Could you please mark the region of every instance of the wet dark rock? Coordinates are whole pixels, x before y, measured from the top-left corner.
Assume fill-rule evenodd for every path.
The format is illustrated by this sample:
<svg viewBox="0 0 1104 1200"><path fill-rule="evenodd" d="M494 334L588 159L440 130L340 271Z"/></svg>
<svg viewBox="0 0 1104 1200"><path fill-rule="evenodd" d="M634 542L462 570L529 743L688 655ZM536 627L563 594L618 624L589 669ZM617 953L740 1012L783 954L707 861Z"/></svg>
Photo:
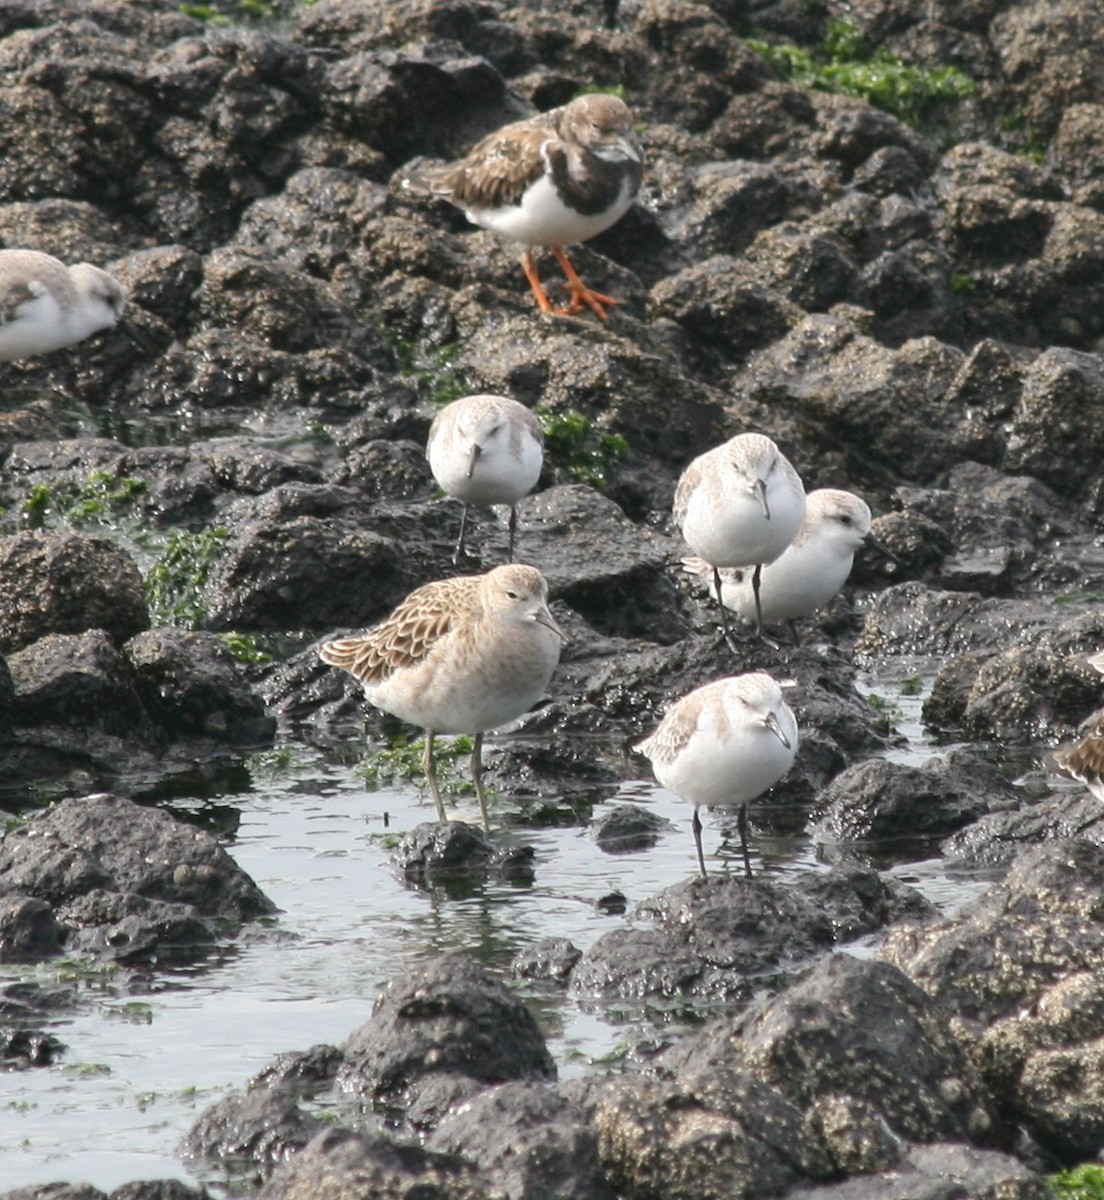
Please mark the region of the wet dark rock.
<svg viewBox="0 0 1104 1200"><path fill-rule="evenodd" d="M955 1015L956 1027L977 1030L1032 1005L1047 988L1078 972L1100 970L1104 957L1104 940L1101 936L1100 880L1104 871L1104 849L1084 840L1053 841L1023 851L1014 861L1005 879L955 916L923 927L899 928L890 932L881 954Z"/></svg>
<svg viewBox="0 0 1104 1200"><path fill-rule="evenodd" d="M594 1098L594 1120L599 1132L599 1151L609 1179L622 1194L636 1196L661 1195L672 1200L739 1195L781 1195L805 1179L829 1177L833 1171L823 1152L805 1128L800 1110L779 1091L748 1073L713 1067L707 1072L686 1071L672 1082L631 1078L606 1081Z"/></svg>
<svg viewBox="0 0 1104 1200"><path fill-rule="evenodd" d="M440 957L392 982L378 998L371 1019L352 1034L344 1046L345 1060L338 1078L341 1088L395 1104L407 1103L424 1078L453 1072L489 1084L521 1079L554 1079L555 1067L532 1015L517 999L473 962L457 957Z"/></svg>
<svg viewBox="0 0 1104 1200"><path fill-rule="evenodd" d="M656 316L673 319L682 327L687 339L687 351L696 364L707 370L720 368L723 363L740 360L748 353L771 343L794 327L803 316L799 307L751 278L745 265L728 255L718 254L663 279L650 291L650 305Z"/></svg>
<svg viewBox="0 0 1104 1200"><path fill-rule="evenodd" d="M139 634L124 645L123 652L133 668L139 696L147 713L174 736L202 736L244 744L269 744L275 731L275 720L265 714L263 701L249 686L225 645L214 634L162 627Z"/></svg>
<svg viewBox="0 0 1104 1200"><path fill-rule="evenodd" d="M582 955L582 951L564 938L548 937L540 940L525 949L515 956L512 966L515 975L520 978L566 983L573 969Z"/></svg>
<svg viewBox="0 0 1104 1200"><path fill-rule="evenodd" d="M40 1030L24 1029L10 1030L0 1023L0 1066L6 1069L51 1066L56 1063L65 1050L65 1045L55 1036Z"/></svg>
<svg viewBox="0 0 1104 1200"><path fill-rule="evenodd" d="M663 1066L679 1078L720 1069L748 1072L780 1092L802 1110L826 1095L847 1094L871 1107L897 1136L917 1141L964 1140L990 1144L999 1139L1001 1129L993 1100L936 1002L890 965L834 953L821 959L802 981L741 1018L723 1020L688 1038L663 1056Z"/></svg>
<svg viewBox="0 0 1104 1200"><path fill-rule="evenodd" d="M1051 1190L1046 1181L1010 1154L977 1148L959 1143L937 1142L933 1144L908 1146L892 1169L857 1176L838 1183L827 1183L801 1190L802 1200L913 1200L918 1197L933 1200L946 1196L948 1187L964 1195L980 1197L997 1196L1011 1200L1048 1200Z"/></svg>
<svg viewBox="0 0 1104 1200"><path fill-rule="evenodd" d="M192 904L168 902L130 893L98 889L58 905L57 919L67 932L66 948L73 953L105 957L119 963L186 963L202 956L218 942L220 934L217 922L200 917Z"/></svg>
<svg viewBox="0 0 1104 1200"><path fill-rule="evenodd" d="M927 918L932 911L911 888L888 884L872 870L854 867L785 886L768 878L712 875L672 886L638 905L637 916L654 920L655 928L618 929L602 936L586 950L570 975L572 994L590 1000L616 997L652 1004L678 998L688 1006L746 1002L755 987L779 988L831 945L867 935L901 919Z"/></svg>
<svg viewBox="0 0 1104 1200"><path fill-rule="evenodd" d="M262 1087L233 1093L206 1109L181 1142L179 1151L184 1158L211 1160L231 1169L249 1167L268 1175L277 1164L287 1161L304 1148L325 1126L318 1118L301 1111L295 1098L284 1090Z"/></svg>
<svg viewBox="0 0 1104 1200"><path fill-rule="evenodd" d="M1100 1084L1101 1039L1104 1034L1101 982L1097 972L1075 973L1046 989L1030 1009L996 1022L986 1031L978 1046L978 1056L1014 1119L1021 1121L1033 1138L1063 1161L1078 1162L1090 1157L1101 1135L1104 1107Z"/></svg>
<svg viewBox="0 0 1104 1200"><path fill-rule="evenodd" d="M449 540L443 528L444 511L428 505L416 510L388 510L368 505L358 493L329 485L285 484L240 511L241 532L229 541L208 583L211 600L208 623L214 629L282 630L303 625L316 629L372 623L382 617L419 584L439 575L432 565L437 559L423 547L426 530L439 529L441 559Z"/></svg>
<svg viewBox="0 0 1104 1200"><path fill-rule="evenodd" d="M132 559L119 545L106 539L73 533L26 533L0 538L0 631L0 649L6 653L23 648L47 634L79 634L86 630L103 629L118 643L150 626L141 577Z"/></svg>
<svg viewBox="0 0 1104 1200"><path fill-rule="evenodd" d="M897 1167L905 1155L907 1145L890 1130L875 1107L866 1102L847 1095L828 1095L812 1103L806 1114L806 1125L824 1147L835 1170L847 1175L869 1175Z"/></svg>
<svg viewBox="0 0 1104 1200"><path fill-rule="evenodd" d="M614 854L635 852L653 847L662 832L669 827L669 823L649 810L636 805L618 805L603 814L591 824L591 836L605 852Z"/></svg>
<svg viewBox="0 0 1104 1200"><path fill-rule="evenodd" d="M1066 497L1085 496L1096 477L1090 463L1104 451L1104 442L1099 441L1096 429L1084 421L1084 412L1099 410L1104 401L1104 371L1097 356L1055 347L1042 352L1025 373L1022 391L1009 423L1004 469L1033 475Z"/></svg>
<svg viewBox="0 0 1104 1200"><path fill-rule="evenodd" d="M4 894L38 898L50 903L59 927L75 948L121 959L184 958L218 939L224 923L236 923L272 913L274 907L209 834L183 825L159 810L143 808L121 798L103 795L63 801L9 832L0 846L0 889Z"/></svg>
<svg viewBox="0 0 1104 1200"><path fill-rule="evenodd" d="M679 612L678 594L665 571L664 544L651 533L632 524L616 504L588 486L576 484L550 488L525 498L518 504L519 530L516 554L521 561L540 563L553 598L562 598L600 632L615 636L641 636L660 641L671 641L685 635L686 626ZM577 535L583 526L588 530L585 541Z"/></svg>
<svg viewBox="0 0 1104 1200"><path fill-rule="evenodd" d="M1033 627L1025 623L1024 645L989 655L973 653L954 656L940 670L924 707L924 723L946 733L956 732L980 740L998 740L1006 744L1035 744L1043 740L1071 736L1082 715L1100 701L1099 675L1089 670L1077 656L1077 640L1083 637L1085 646L1095 645L1101 635L1090 627L1082 633L1075 623L1063 630L1051 622L1032 639ZM1039 613L1041 626L1046 609Z"/></svg>
<svg viewBox="0 0 1104 1200"><path fill-rule="evenodd" d="M7 893L0 900L0 959L5 961L23 959L42 959L60 952L65 934L50 904L39 898Z"/></svg>
<svg viewBox="0 0 1104 1200"><path fill-rule="evenodd" d="M24 727L52 723L102 731L119 737L137 731L148 736L149 730L129 664L104 631L96 629L80 634L49 634L7 657L14 690L13 703L17 724Z"/></svg>
<svg viewBox="0 0 1104 1200"><path fill-rule="evenodd" d="M533 847L518 845L501 846L494 844L482 829L463 821L451 820L444 822L436 821L419 824L404 836L390 860L405 878L428 886L456 884L469 885L475 880L490 875L512 878L532 873Z"/></svg>
<svg viewBox="0 0 1104 1200"><path fill-rule="evenodd" d="M877 758L851 766L841 773L818 798L812 825L819 839L836 846L842 843L881 843L880 850L890 849L883 843L908 843L947 836L996 808L1016 804L1016 792L997 769L969 754L953 753L946 758L934 758L918 769Z"/></svg>
<svg viewBox="0 0 1104 1200"><path fill-rule="evenodd" d="M954 461L952 417L942 404L942 397L961 366L961 353L930 338L916 339L893 351L860 332L852 322L835 315L810 315L784 337L750 357L738 379L750 399L793 409L806 422L804 456L812 456L815 445L834 455L863 447L863 461L846 467L861 478L875 470L895 474L902 445L910 446L909 476L916 481L931 481ZM900 393L910 396L907 408L895 402ZM800 454L794 461L800 472L805 468Z"/></svg>
<svg viewBox="0 0 1104 1200"><path fill-rule="evenodd" d="M280 1055L249 1081L251 1087L279 1089L302 1095L310 1095L333 1080L343 1058L341 1050L334 1046L320 1043L303 1052L290 1052Z"/></svg>
<svg viewBox="0 0 1104 1200"><path fill-rule="evenodd" d="M1027 807L986 815L941 843L941 851L949 858L968 867L994 868L1007 864L1027 848L1055 840L1081 839L1104 846L1104 818L1099 801L1089 793L1075 788L1036 801Z"/></svg>
<svg viewBox="0 0 1104 1200"><path fill-rule="evenodd" d="M426 1200L489 1200L488 1181L460 1156L433 1153L413 1143L401 1142L382 1134L337 1129L321 1131L300 1153L275 1171L258 1195L263 1200L306 1200L323 1196L335 1198L370 1195L381 1200L400 1200L415 1195Z"/></svg>
<svg viewBox="0 0 1104 1200"><path fill-rule="evenodd" d="M584 1196L591 1200L608 1200L614 1194L598 1162L598 1133L589 1122L583 1109L549 1086L527 1082L513 1082L486 1089L440 1121L426 1143L427 1150L462 1155L475 1163L491 1183L513 1200L569 1200Z"/></svg>

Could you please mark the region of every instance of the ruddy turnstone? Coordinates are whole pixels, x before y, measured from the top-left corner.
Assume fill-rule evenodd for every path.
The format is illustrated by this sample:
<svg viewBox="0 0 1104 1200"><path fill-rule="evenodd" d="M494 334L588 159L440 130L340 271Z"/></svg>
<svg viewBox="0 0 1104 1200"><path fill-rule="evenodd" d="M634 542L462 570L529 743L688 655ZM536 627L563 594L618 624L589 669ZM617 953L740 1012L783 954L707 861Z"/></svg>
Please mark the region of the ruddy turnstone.
<svg viewBox="0 0 1104 1200"><path fill-rule="evenodd" d="M854 493L835 489L820 489L807 493L804 519L792 542L777 559L763 566L760 581L760 610L764 623L788 622L796 643L798 637L794 621L813 615L835 598L851 572L855 553L870 533L872 521L869 505ZM724 607L738 613L748 624L757 621L750 569L726 568L716 571L721 580L720 600ZM686 573L704 578L717 599L713 568L699 556L688 556L682 560Z"/></svg>
<svg viewBox="0 0 1104 1200"><path fill-rule="evenodd" d="M463 503L460 532L452 562L457 563L463 549L468 506L510 505L509 536L509 561L513 560L517 517L515 504L536 485L542 468L544 435L539 422L528 407L510 398L491 394L478 394L460 398L440 410L430 427L426 455L434 477L443 490Z"/></svg>
<svg viewBox="0 0 1104 1200"><path fill-rule="evenodd" d="M694 807L692 825L701 875L707 875L702 848L699 806L738 808L738 825L746 875L752 875L747 844L747 804L776 783L794 762L798 744L797 722L774 678L760 671L717 680L691 691L676 702L653 733L634 747L651 761L656 780Z"/></svg>
<svg viewBox="0 0 1104 1200"><path fill-rule="evenodd" d="M1097 801L1104 802L1104 711L1098 715L1094 728L1077 744L1060 748L1053 755L1054 762L1064 773L1084 784ZM1086 661L1098 671L1104 675L1104 651L1099 651Z"/></svg>
<svg viewBox="0 0 1104 1200"><path fill-rule="evenodd" d="M564 247L597 236L621 218L633 202L642 178L642 150L632 127L632 112L622 100L610 94L586 94L554 110L505 126L479 141L465 157L423 176L431 191L446 198L464 211L469 220L509 240L524 244L521 264L541 311L571 316L588 307L604 321L613 298L586 288L568 258ZM553 307L539 279L532 247L549 246L565 274L570 295L566 308Z"/></svg>
<svg viewBox="0 0 1104 1200"><path fill-rule="evenodd" d="M429 583L410 593L386 619L365 633L326 641L318 648L322 660L348 671L360 681L370 704L426 730L423 766L441 821L447 820L438 783L433 743L436 734L474 734L471 769L484 827L489 828L481 762L483 734L522 715L541 697L557 664L564 637L547 607L548 586L541 572L530 566L509 564L480 575L455 577Z"/></svg>
<svg viewBox="0 0 1104 1200"><path fill-rule="evenodd" d="M126 299L125 290L114 278L102 269L87 263L66 267L60 260L46 253L25 249L2 249L0 253L0 362L14 361L44 354L74 344L102 330L114 327L122 316Z"/></svg>
<svg viewBox="0 0 1104 1200"><path fill-rule="evenodd" d="M770 438L756 432L738 435L693 460L678 480L673 509L675 520L690 548L712 568L715 593L719 598L723 590L720 567L753 568L751 579L757 633L762 634L761 577L764 565L777 559L793 541L804 519L806 501L803 484L795 469ZM718 600L724 637L732 645L725 605Z"/></svg>

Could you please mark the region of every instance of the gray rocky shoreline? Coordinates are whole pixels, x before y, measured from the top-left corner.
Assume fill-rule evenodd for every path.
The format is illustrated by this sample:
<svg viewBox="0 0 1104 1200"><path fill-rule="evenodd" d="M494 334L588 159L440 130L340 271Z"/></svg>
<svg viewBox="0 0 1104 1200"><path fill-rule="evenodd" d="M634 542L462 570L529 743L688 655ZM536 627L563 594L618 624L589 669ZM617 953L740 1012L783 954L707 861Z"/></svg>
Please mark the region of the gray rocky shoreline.
<svg viewBox="0 0 1104 1200"><path fill-rule="evenodd" d="M337 0L206 21L167 2L0 0L0 242L103 265L125 284L143 346L114 331L47 358L0 366L0 808L16 818L0 846L0 956L15 963L74 953L143 970L203 955L275 907L208 832L180 823L155 801L205 786L281 735L332 748L366 728L358 685L317 661L316 637L373 623L418 584L450 574L460 506L437 495L423 453L436 405L469 391L504 392L547 414L550 446L539 490L520 504L518 556L543 570L569 642L545 703L487 757L514 831L556 813L581 824L633 769L630 747L675 697L719 675L760 668L790 679L803 742L794 769L751 821L808 820L834 866L788 887L769 878L686 878L589 949L542 941L514 962L516 976L585 998L682 1003L703 1022L697 1032L639 1049L622 1075L560 1083L539 1027L505 982L461 956L436 959L390 986L346 1044L291 1052L202 1115L180 1149L193 1163L229 1163L265 1197L816 1197L1046 1197L1048 1171L1098 1156L1104 1140L1104 819L1082 790L1047 786L1028 805L992 763L1073 739L1097 722L1102 680L1085 662L1104 642L1104 6L1099 1L776 3L673 0ZM770 434L812 487L848 487L870 502L887 556L861 555L848 590L799 645L719 644L708 599L683 576L669 510L676 477L693 455L745 429ZM636 114L647 160L641 202L577 255L585 279L624 300L609 319L540 317L512 254L445 204L410 195L398 183L414 159L452 157L507 120L563 102L585 87L620 88ZM970 95L924 105L911 125L866 101L782 80L757 42L816 48L844 27L925 76L953 66L974 80ZM893 726L855 691L856 670L922 654L937 664L924 725L956 747L919 770L885 760ZM863 856L903 829L993 878L982 897L948 918ZM528 869L461 822L418 831L396 854L405 877ZM62 987L5 994L0 1039L10 1069L38 1070L63 1053L45 1018L74 1001ZM473 513L471 571L502 560L505 524ZM127 1198L196 1196L182 1183L155 1180L118 1189ZM102 1193L72 1180L7 1196L93 1199ZM622 817L605 834L646 843L652 831ZM325 1123L317 1109L337 1100L348 1121ZM370 741L391 727L369 712Z"/></svg>

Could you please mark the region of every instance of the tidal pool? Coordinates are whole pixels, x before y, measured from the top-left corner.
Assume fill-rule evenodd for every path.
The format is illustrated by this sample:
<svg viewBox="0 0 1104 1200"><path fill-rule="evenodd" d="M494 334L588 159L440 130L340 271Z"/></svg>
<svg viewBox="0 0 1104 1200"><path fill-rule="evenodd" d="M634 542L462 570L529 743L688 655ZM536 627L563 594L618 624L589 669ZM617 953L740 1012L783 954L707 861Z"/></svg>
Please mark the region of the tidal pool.
<svg viewBox="0 0 1104 1200"><path fill-rule="evenodd" d="M635 904L696 870L688 806L648 781L627 782L607 803L645 805L671 824L651 849L625 854L605 853L584 827L496 830L495 836L534 846L536 857L531 885L494 882L455 894L415 888L398 877L388 858L398 836L435 816L431 800L417 787L366 789L362 774L302 744L288 743L279 754L261 756L251 765L251 790L185 806L217 827L236 828L226 839L227 849L282 910L275 918L244 929L238 941L189 969L132 974L77 969L72 963L0 968L0 981L78 979L81 1006L51 1028L67 1048L53 1067L9 1072L0 1078L0 1191L49 1181L88 1182L107 1192L131 1180L176 1177L217 1189L218 1179L198 1175L175 1155L175 1147L203 1109L256 1074L277 1054L322 1042L339 1043L369 1016L380 986L426 956L458 950L504 970L520 949L548 936L566 937L583 950L609 930L631 920ZM656 1031L638 1023L638 1014L589 1005L534 987L531 1001L563 1078L589 1071L616 1070L625 1044ZM983 878L951 874L937 857L896 867L890 873L917 886L943 909L952 910L987 885ZM899 753L914 763L934 753L918 720L922 691L894 679L863 680L860 690L885 696L910 744ZM779 878L825 869L809 836L752 838L753 864ZM710 869L726 869L715 853L720 842L719 814L703 816ZM616 890L627 898L626 915L608 915L595 902ZM478 822L474 799L453 800L450 814Z"/></svg>

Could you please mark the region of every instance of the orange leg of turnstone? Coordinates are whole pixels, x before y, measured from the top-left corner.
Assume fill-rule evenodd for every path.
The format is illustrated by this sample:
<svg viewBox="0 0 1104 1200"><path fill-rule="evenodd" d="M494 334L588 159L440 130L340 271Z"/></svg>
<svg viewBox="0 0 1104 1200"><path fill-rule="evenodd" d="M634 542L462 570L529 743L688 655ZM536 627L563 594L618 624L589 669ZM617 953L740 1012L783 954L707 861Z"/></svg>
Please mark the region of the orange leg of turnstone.
<svg viewBox="0 0 1104 1200"><path fill-rule="evenodd" d="M522 268L534 294L537 303L542 313L549 313L554 311L540 280L531 249L526 249L523 253L521 259Z"/></svg>
<svg viewBox="0 0 1104 1200"><path fill-rule="evenodd" d="M572 315L582 311L584 305L590 308L602 321L606 321L607 317L604 306L612 306L618 303L614 298L587 288L569 260L563 248L559 246L553 246L553 253L566 276L570 299L567 309L555 310L563 315Z"/></svg>

